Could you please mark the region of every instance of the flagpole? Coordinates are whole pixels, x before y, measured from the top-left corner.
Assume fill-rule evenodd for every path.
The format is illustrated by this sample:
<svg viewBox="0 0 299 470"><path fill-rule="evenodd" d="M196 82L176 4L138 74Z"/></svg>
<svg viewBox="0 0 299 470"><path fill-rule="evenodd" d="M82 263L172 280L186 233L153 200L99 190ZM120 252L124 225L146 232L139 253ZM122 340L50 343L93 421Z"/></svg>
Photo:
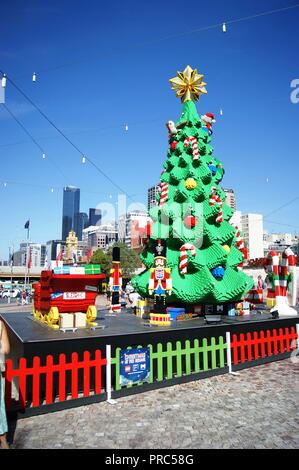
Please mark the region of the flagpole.
<svg viewBox="0 0 299 470"><path fill-rule="evenodd" d="M29 284L29 270L28 268L29 254L28 250L29 246L29 242L30 224L30 219L28 219L27 234L27 238L26 255L26 263L25 276L25 280L24 289L26 292L27 285L27 281Z"/></svg>

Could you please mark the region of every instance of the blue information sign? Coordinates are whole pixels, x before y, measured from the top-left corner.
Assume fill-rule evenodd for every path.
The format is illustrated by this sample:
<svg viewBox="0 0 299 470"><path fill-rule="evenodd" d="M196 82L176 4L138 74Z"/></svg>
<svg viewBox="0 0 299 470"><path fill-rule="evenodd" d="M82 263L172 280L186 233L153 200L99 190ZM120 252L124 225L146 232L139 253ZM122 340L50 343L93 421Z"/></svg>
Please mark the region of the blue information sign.
<svg viewBox="0 0 299 470"><path fill-rule="evenodd" d="M149 348L138 348L134 349L126 349L121 351L120 360L120 385L126 385L140 382L141 381L148 381L150 373L150 353Z"/></svg>

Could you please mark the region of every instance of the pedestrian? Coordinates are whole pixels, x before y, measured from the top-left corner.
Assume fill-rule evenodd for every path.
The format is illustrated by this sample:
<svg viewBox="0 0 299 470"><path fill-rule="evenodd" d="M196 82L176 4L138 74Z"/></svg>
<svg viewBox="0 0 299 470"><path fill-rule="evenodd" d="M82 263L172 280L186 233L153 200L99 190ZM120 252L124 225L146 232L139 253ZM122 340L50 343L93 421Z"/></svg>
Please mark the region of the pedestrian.
<svg viewBox="0 0 299 470"><path fill-rule="evenodd" d="M129 299L130 304L134 314L136 315L136 311L137 303L138 300L141 300L141 296L136 292L134 291L135 292L131 292L128 297Z"/></svg>
<svg viewBox="0 0 299 470"><path fill-rule="evenodd" d="M257 283L257 287L259 290L263 290L265 288L265 284L263 280L261 275L259 275L258 278Z"/></svg>
<svg viewBox="0 0 299 470"><path fill-rule="evenodd" d="M5 449L9 449L9 444L8 444L6 435L8 430L6 414L5 406L4 393L4 380L2 376L2 372L5 367L5 355L9 353L10 349L8 337L6 329L3 322L0 319L0 448Z"/></svg>

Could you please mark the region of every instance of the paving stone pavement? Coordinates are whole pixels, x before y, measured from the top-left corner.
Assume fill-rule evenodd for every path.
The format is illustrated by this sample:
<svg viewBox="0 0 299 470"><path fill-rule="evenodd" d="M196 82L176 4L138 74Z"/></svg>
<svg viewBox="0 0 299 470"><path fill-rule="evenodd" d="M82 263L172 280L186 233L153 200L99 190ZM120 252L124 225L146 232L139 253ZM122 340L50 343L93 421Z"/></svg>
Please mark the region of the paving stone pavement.
<svg viewBox="0 0 299 470"><path fill-rule="evenodd" d="M114 406L104 402L24 419L17 421L12 448L16 449L29 448L39 449L60 448L76 448L135 449L150 448L154 449L205 448L299 448L299 362L285 360L241 371L239 376L222 375L118 399Z"/></svg>

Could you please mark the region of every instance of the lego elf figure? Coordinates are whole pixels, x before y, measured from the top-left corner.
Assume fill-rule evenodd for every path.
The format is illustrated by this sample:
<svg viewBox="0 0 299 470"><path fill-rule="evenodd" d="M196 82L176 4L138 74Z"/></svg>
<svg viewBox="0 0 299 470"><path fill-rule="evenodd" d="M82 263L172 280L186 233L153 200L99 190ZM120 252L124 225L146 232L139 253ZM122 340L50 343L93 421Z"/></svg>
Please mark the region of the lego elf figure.
<svg viewBox="0 0 299 470"><path fill-rule="evenodd" d="M172 288L164 299L167 305L187 306L206 304L232 303L240 301L252 287L253 281L239 267L245 257L239 240L240 232L230 223L234 211L225 202L226 195L221 186L224 170L221 163L215 155L212 145L212 136L210 131L213 121L213 116L200 117L194 103L207 92L202 75L188 65L184 71L179 71L177 77L170 80L172 87L183 103L181 115L178 120L168 123L169 135L165 134L165 141L168 145L167 155L160 178L161 191L156 194L156 205L150 208L149 213L152 223L148 241L140 257L145 269L131 281L140 296L147 298L149 290L154 291L153 283L157 283L157 289L160 289L154 274L156 269L156 247L159 239L165 241L167 246L167 268L171 269Z"/></svg>
<svg viewBox="0 0 299 470"><path fill-rule="evenodd" d="M150 277L148 287L148 291L150 295L154 295L154 312L159 313L166 313L166 295L171 295L172 287L172 283L170 275L171 269L166 267L166 242L159 239L158 243L155 247L154 268L150 268Z"/></svg>

